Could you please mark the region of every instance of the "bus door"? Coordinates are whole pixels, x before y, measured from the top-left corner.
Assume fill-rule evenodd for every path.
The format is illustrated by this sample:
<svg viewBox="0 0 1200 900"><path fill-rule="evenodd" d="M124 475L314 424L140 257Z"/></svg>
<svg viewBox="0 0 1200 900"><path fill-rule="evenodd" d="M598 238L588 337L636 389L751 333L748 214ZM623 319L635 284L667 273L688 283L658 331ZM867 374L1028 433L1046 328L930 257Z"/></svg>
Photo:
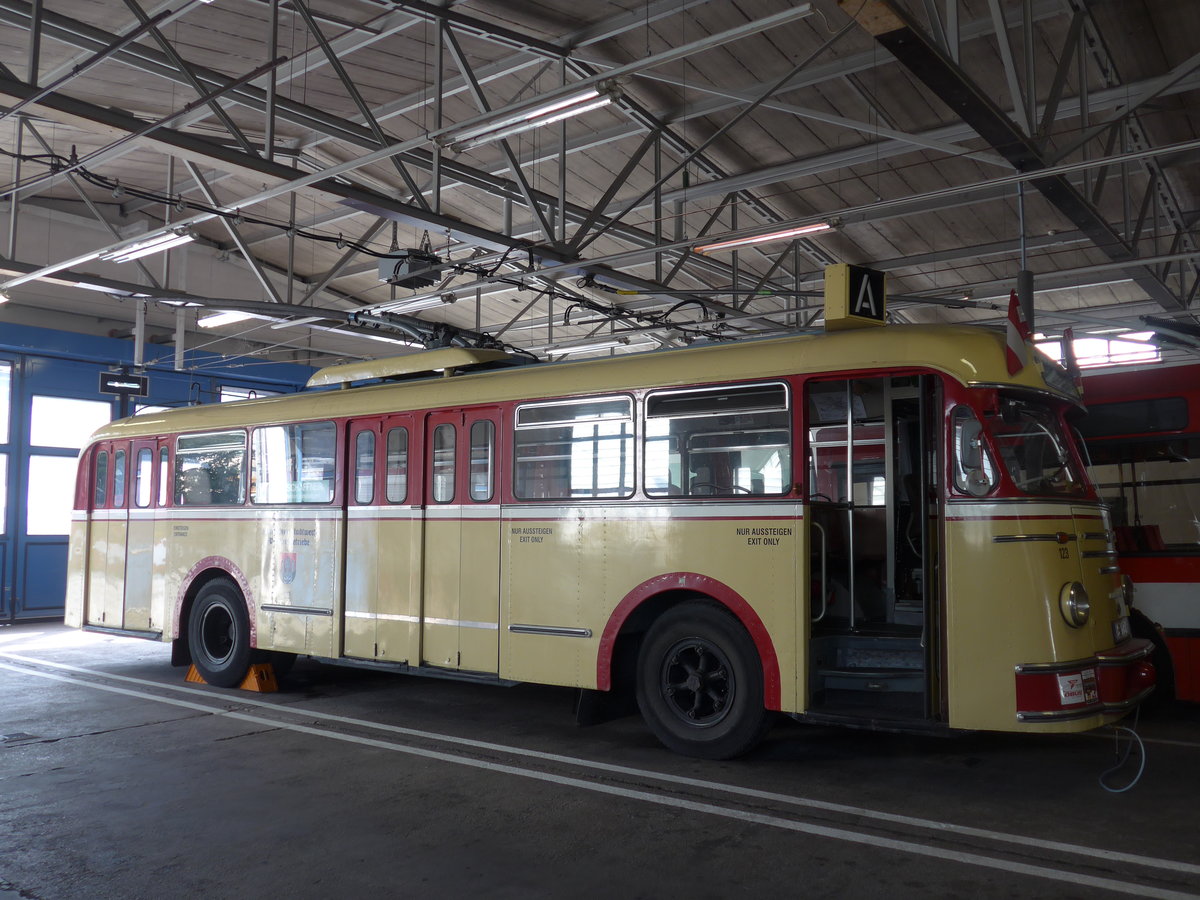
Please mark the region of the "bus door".
<svg viewBox="0 0 1200 900"><path fill-rule="evenodd" d="M124 628L125 563L128 523L127 486L129 442L106 442L97 446L93 466L94 477L89 550L86 624L117 629Z"/></svg>
<svg viewBox="0 0 1200 900"><path fill-rule="evenodd" d="M475 409L467 411L430 414L425 421L427 502L425 512L424 591L422 617L422 662L431 666L487 673L498 673L500 510L496 486L499 410Z"/></svg>
<svg viewBox="0 0 1200 900"><path fill-rule="evenodd" d="M124 577L123 628L138 631L161 630L162 622L153 622L152 607L154 552L156 540L166 540L166 535L158 533L156 522L156 507L165 496L163 481L167 474L160 462L169 452L167 440L144 439L133 441L130 452L129 473L128 521Z"/></svg>
<svg viewBox="0 0 1200 900"><path fill-rule="evenodd" d="M423 515L418 485L410 482L409 471L419 471L419 448L414 441L414 417L408 414L350 421L347 431L349 472L345 481L347 507L343 654L354 657L417 664L419 658L423 552Z"/></svg>
<svg viewBox="0 0 1200 900"><path fill-rule="evenodd" d="M934 715L938 655L934 646L932 567L937 530L933 482L936 471L936 380L931 376L898 376L815 381L807 385L808 470L807 493L811 576L809 706L815 712L849 716L928 718Z"/></svg>

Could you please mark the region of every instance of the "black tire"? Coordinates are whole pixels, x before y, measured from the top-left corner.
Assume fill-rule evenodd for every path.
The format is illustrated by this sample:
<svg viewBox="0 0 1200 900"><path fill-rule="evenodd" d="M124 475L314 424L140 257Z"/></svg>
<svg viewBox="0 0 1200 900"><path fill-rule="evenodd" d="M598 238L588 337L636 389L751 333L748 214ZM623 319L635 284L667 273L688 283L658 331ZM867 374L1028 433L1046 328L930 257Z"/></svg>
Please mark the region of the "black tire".
<svg viewBox="0 0 1200 900"><path fill-rule="evenodd" d="M770 726L770 717L764 706L762 666L755 645L740 623L727 611L709 602L690 602L666 611L651 627L639 652L636 689L639 711L656 737L668 748L683 755L708 759L726 759L745 754L761 740Z"/></svg>
<svg viewBox="0 0 1200 900"><path fill-rule="evenodd" d="M243 681L248 671L251 660L250 629L246 605L238 588L228 579L218 578L202 586L192 607L188 622L188 636L190 653L197 670L208 684L219 687L235 687Z"/></svg>

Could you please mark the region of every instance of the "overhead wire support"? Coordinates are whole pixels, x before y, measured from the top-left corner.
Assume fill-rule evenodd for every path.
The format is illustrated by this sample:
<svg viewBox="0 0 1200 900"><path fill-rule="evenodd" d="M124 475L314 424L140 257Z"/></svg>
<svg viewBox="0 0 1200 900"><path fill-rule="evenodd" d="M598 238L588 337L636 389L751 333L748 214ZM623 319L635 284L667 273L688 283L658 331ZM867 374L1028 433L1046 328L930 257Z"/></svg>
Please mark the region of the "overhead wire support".
<svg viewBox="0 0 1200 900"><path fill-rule="evenodd" d="M287 57L279 57L262 65L235 80L216 89L189 103L182 108L145 125L141 128L122 136L104 147L71 162L65 167L26 182L8 186L0 191L0 199L18 191L26 190L50 179L81 168L91 159L99 154L141 138L185 115L192 110L224 95L241 85L254 80L276 67L287 61Z"/></svg>
<svg viewBox="0 0 1200 900"><path fill-rule="evenodd" d="M374 135L381 148L395 142L393 138L385 133L366 103L313 16L305 0L292 0L292 5L303 18L310 33L321 49L367 126ZM431 209L420 188L399 158L394 155L388 158L403 180L411 195L412 201L426 210Z"/></svg>
<svg viewBox="0 0 1200 900"><path fill-rule="evenodd" d="M583 250L611 227L611 223L621 220L639 206L667 181L686 168L693 159L753 112L764 101L778 92L818 57L855 27L855 23L850 22L824 42L815 50L773 83L753 101L744 107L728 121L724 123L703 141L686 157L671 168L650 187L623 206L617 214L609 218L609 223L592 234L576 241L574 247L576 252Z"/></svg>
<svg viewBox="0 0 1200 900"><path fill-rule="evenodd" d="M165 10L154 16L149 18L115 44L95 53L91 57L76 65L68 72L6 109L0 111L0 121L35 103L54 92L60 86L86 72L118 51L134 42L161 22L176 14L176 11ZM188 0L184 8L202 2L202 0Z"/></svg>

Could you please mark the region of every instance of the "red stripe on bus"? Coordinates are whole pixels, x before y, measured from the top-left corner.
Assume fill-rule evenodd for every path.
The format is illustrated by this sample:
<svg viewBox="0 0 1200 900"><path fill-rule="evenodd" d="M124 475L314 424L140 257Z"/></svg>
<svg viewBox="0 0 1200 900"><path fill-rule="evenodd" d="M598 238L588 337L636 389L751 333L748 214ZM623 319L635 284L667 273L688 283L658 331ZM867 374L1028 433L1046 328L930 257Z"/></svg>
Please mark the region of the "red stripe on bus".
<svg viewBox="0 0 1200 900"><path fill-rule="evenodd" d="M601 690L612 690L612 657L617 637L623 624L636 608L648 599L666 592L681 590L698 593L716 600L736 616L750 635L755 644L762 664L764 685L764 704L769 710L781 710L781 680L778 659L768 632L756 612L736 591L710 577L694 573L678 572L658 576L642 583L627 594L611 615L600 639L597 662L597 687Z"/></svg>
<svg viewBox="0 0 1200 900"><path fill-rule="evenodd" d="M1122 570L1132 578L1135 583L1200 583L1200 556L1183 557L1179 556L1136 556L1118 555L1118 561Z"/></svg>

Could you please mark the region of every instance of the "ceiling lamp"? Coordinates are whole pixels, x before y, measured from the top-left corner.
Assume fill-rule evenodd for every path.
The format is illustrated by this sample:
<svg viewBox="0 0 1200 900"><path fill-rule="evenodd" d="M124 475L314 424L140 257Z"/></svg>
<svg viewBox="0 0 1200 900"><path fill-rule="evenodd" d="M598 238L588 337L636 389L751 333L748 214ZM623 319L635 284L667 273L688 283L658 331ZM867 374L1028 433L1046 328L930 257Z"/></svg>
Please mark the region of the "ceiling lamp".
<svg viewBox="0 0 1200 900"><path fill-rule="evenodd" d="M631 342L630 337L619 337L576 344L554 345L548 345L540 347L532 347L527 349L537 352L544 352L554 355L568 355L620 348L630 350L653 346L653 341Z"/></svg>
<svg viewBox="0 0 1200 900"><path fill-rule="evenodd" d="M774 232L697 246L692 249L697 253L706 253L717 250L730 249L825 232L831 230L836 227L834 223L826 222L820 222Z"/></svg>
<svg viewBox="0 0 1200 900"><path fill-rule="evenodd" d="M616 85L602 83L551 102L543 103L518 112L511 112L491 121L484 122L447 136L443 145L453 152L462 152L486 143L556 122L608 105L621 95Z"/></svg>
<svg viewBox="0 0 1200 900"><path fill-rule="evenodd" d="M123 263L155 253L167 250L191 242L195 239L193 233L186 231L168 231L140 241L100 254L98 259L118 263Z"/></svg>
<svg viewBox="0 0 1200 900"><path fill-rule="evenodd" d="M229 311L223 311L204 317L198 319L197 326L204 328L211 328L238 323L251 319L262 318L245 312Z"/></svg>
<svg viewBox="0 0 1200 900"><path fill-rule="evenodd" d="M426 296L420 296L398 301L393 305L389 305L386 311L396 313L409 313L456 302L456 296L451 293L444 293Z"/></svg>

